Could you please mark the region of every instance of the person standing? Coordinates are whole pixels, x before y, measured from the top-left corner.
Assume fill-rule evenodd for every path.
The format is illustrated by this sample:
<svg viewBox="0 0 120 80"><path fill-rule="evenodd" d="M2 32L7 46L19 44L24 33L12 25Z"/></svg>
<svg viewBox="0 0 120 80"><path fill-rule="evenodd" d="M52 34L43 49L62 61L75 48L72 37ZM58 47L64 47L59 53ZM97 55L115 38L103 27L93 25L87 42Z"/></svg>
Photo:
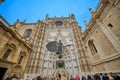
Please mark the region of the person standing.
<svg viewBox="0 0 120 80"><path fill-rule="evenodd" d="M87 77L87 80L92 80L92 78L89 74Z"/></svg>
<svg viewBox="0 0 120 80"><path fill-rule="evenodd" d="M37 76L37 80L42 80L41 76Z"/></svg>
<svg viewBox="0 0 120 80"><path fill-rule="evenodd" d="M109 80L109 78L106 72L103 77L103 80Z"/></svg>
<svg viewBox="0 0 120 80"><path fill-rule="evenodd" d="M82 76L82 80L87 80L85 76Z"/></svg>
<svg viewBox="0 0 120 80"><path fill-rule="evenodd" d="M80 78L78 74L75 78L75 80L80 80Z"/></svg>
<svg viewBox="0 0 120 80"><path fill-rule="evenodd" d="M74 78L71 74L70 79L70 80L74 80Z"/></svg>

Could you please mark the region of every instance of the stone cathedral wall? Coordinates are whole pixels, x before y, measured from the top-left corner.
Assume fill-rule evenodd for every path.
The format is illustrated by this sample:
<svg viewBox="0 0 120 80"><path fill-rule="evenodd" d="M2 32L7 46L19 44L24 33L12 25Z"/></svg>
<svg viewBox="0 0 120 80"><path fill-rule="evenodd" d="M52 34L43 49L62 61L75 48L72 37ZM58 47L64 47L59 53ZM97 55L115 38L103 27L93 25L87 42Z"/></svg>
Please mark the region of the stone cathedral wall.
<svg viewBox="0 0 120 80"><path fill-rule="evenodd" d="M92 68L91 72L94 73L107 73L111 72L116 73L120 73L120 63L119 65L120 57L120 1L118 0L114 1L108 0L104 1L101 1L96 10L97 11L94 11L90 10L91 14L92 12L92 17L89 23L87 24L86 25L87 29L84 31L83 40L85 44L87 52L88 56L89 54L89 60L90 58Z"/></svg>
<svg viewBox="0 0 120 80"><path fill-rule="evenodd" d="M21 22L20 23L18 19L12 26L5 25L4 26L2 22L0 22L0 50L3 54L0 54L0 67L5 67L5 66L9 69L5 75L7 75L10 73L17 73L21 75L23 78L23 74L25 74L25 78L28 76L34 77L38 75L43 75L42 77L48 76L48 75L52 74L55 70L54 62L51 66L52 61L56 61L53 59L58 58L55 54L51 52L47 51L46 46L47 43L51 40L51 41L56 40L56 41L61 40L63 40L63 43L66 44L70 41L72 43L72 47L71 47L64 49L64 58L67 65L65 68L68 72L73 73L73 75L78 75L74 73L79 69L78 73L81 77L81 75L85 75L93 73L109 73L111 72L120 74L120 0L100 0L100 2L94 12L91 8L90 11L92 15L89 23L85 22L86 28L86 30L82 32L81 27L78 25L76 20L74 14L69 15L69 17L57 17L51 18L50 19L48 15L46 15L46 19L43 21L39 21L39 20L35 23L25 23L25 21ZM18 46L17 47L17 51L15 55L10 55L7 60L9 61L7 61L2 59L5 52L5 46L10 44L13 43ZM22 63L18 65L18 59L20 56L21 51L27 53L23 55L27 57L24 60L25 63L22 62ZM11 67L16 68L13 72ZM12 48L14 48L14 45L12 45ZM72 64L72 66L70 62L74 63ZM23 69L20 71L21 67Z"/></svg>

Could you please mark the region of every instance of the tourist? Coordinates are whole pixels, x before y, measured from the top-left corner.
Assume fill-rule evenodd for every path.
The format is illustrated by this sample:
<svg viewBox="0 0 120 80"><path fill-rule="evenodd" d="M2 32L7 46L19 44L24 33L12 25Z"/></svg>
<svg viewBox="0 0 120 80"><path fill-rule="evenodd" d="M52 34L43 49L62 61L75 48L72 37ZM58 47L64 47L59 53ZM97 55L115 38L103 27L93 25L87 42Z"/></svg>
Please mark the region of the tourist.
<svg viewBox="0 0 120 80"><path fill-rule="evenodd" d="M89 74L87 77L87 80L92 80L92 78Z"/></svg>
<svg viewBox="0 0 120 80"><path fill-rule="evenodd" d="M80 80L80 78L78 74L75 78L75 80Z"/></svg>
<svg viewBox="0 0 120 80"><path fill-rule="evenodd" d="M103 80L109 80L107 73L105 73L103 77Z"/></svg>
<svg viewBox="0 0 120 80"><path fill-rule="evenodd" d="M74 78L71 74L70 79L70 80L74 80Z"/></svg>
<svg viewBox="0 0 120 80"><path fill-rule="evenodd" d="M41 80L43 79L39 76L37 76L37 80Z"/></svg>
<svg viewBox="0 0 120 80"><path fill-rule="evenodd" d="M82 80L87 80L85 76L82 76Z"/></svg>
<svg viewBox="0 0 120 80"><path fill-rule="evenodd" d="M92 80L94 80L94 75L92 74L91 76Z"/></svg>
<svg viewBox="0 0 120 80"><path fill-rule="evenodd" d="M103 80L103 75L104 74L100 73L100 80Z"/></svg>
<svg viewBox="0 0 120 80"><path fill-rule="evenodd" d="M114 73L111 72L110 74L114 79L115 80L120 80L120 77Z"/></svg>
<svg viewBox="0 0 120 80"><path fill-rule="evenodd" d="M94 76L94 80L100 80L100 78L99 74L95 74Z"/></svg>

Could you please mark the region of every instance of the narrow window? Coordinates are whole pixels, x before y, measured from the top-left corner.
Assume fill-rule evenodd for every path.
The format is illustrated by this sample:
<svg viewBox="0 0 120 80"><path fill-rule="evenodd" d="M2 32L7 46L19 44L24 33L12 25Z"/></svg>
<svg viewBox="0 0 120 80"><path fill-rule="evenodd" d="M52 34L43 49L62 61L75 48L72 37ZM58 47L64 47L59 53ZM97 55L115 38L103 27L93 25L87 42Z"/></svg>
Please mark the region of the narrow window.
<svg viewBox="0 0 120 80"><path fill-rule="evenodd" d="M97 52L97 50L94 44L95 43L92 43L94 51L95 51L96 54Z"/></svg>
<svg viewBox="0 0 120 80"><path fill-rule="evenodd" d="M3 56L4 60L5 58L6 60L12 51L11 49L7 49L4 55Z"/></svg>
<svg viewBox="0 0 120 80"><path fill-rule="evenodd" d="M18 63L19 64L21 64L23 59L23 55L21 55L19 60Z"/></svg>
<svg viewBox="0 0 120 80"><path fill-rule="evenodd" d="M93 40L89 40L88 44L91 52L93 55L98 52L93 42Z"/></svg>
<svg viewBox="0 0 120 80"><path fill-rule="evenodd" d="M32 29L27 29L25 32L25 37L28 38L29 38L32 31Z"/></svg>

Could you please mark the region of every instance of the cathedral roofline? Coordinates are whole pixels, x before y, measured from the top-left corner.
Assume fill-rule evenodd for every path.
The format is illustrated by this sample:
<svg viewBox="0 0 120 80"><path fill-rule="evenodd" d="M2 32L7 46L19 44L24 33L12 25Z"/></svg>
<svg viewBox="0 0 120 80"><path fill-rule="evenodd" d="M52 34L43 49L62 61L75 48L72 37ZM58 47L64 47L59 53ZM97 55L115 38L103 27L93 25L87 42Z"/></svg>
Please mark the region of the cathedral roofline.
<svg viewBox="0 0 120 80"><path fill-rule="evenodd" d="M101 15L105 7L107 6L108 2L109 1L100 1L100 2L97 6L96 10L94 12L90 7L89 11L91 12L92 16L89 22L86 27L88 28L84 31L84 38L88 33L91 29L92 29L95 22L96 22L96 18L97 20Z"/></svg>
<svg viewBox="0 0 120 80"><path fill-rule="evenodd" d="M70 13L68 17L62 17L64 16L58 17L54 16L56 17L49 17L49 14L46 14L46 16L45 20L50 19L75 19L75 16L72 12L71 15Z"/></svg>
<svg viewBox="0 0 120 80"><path fill-rule="evenodd" d="M70 17L50 17L52 18L47 18L50 19L70 19Z"/></svg>
<svg viewBox="0 0 120 80"><path fill-rule="evenodd" d="M0 16L0 22L1 22L7 27L11 26L10 25L5 18L1 15Z"/></svg>
<svg viewBox="0 0 120 80"><path fill-rule="evenodd" d="M24 23L24 25L35 25L37 23ZM22 23L23 25L23 22L19 22Z"/></svg>
<svg viewBox="0 0 120 80"><path fill-rule="evenodd" d="M14 26L15 24L15 23L19 23L25 25L35 25L40 22L43 23L45 22L43 21L38 20L35 22L30 23L32 22L21 21L17 20L16 21L13 25L10 26Z"/></svg>

